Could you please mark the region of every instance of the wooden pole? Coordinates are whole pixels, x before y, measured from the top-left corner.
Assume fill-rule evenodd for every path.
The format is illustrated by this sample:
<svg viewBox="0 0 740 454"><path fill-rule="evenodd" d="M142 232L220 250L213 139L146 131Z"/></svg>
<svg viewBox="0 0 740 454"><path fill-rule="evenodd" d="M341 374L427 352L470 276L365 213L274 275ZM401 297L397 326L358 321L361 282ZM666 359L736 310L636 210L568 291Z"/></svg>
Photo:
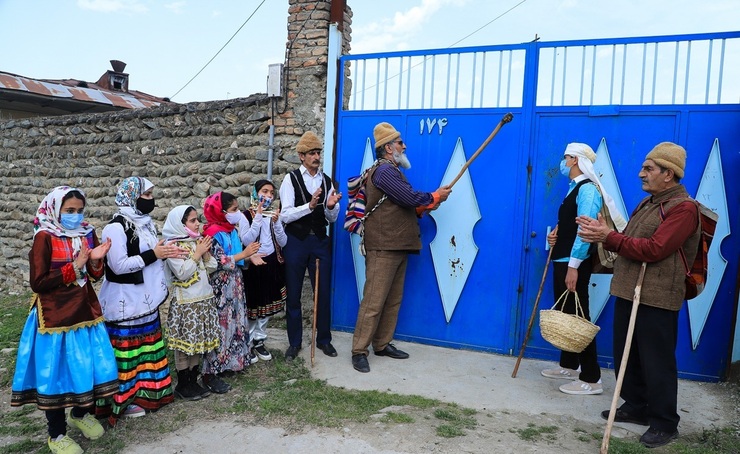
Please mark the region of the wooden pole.
<svg viewBox="0 0 740 454"><path fill-rule="evenodd" d="M315 267L315 273L314 296L312 318L312 334L310 355L311 361L311 365L313 368L314 364L316 337L317 309L318 305L319 283L320 268L319 267L320 263L319 258L316 258Z"/></svg>
<svg viewBox="0 0 740 454"><path fill-rule="evenodd" d="M543 273L541 281L532 312L529 321L526 333L512 374L512 378L516 378L517 372L524 354L526 345L530 335L536 315L540 298L541 297L548 270L551 259L553 248L550 247Z"/></svg>
<svg viewBox="0 0 740 454"><path fill-rule="evenodd" d="M504 115L504 116L486 140L482 143L478 149L465 164L461 169L457 175L448 186L451 188L462 176L465 171L470 165L478 156L492 140L497 134L503 125L512 121L513 117L512 113L508 113Z"/></svg>
<svg viewBox="0 0 740 454"><path fill-rule="evenodd" d="M625 374L635 327L637 313L640 302L641 289L643 281L647 263L643 262L635 289L625 345L624 349L609 413L609 417L607 423L600 450L600 454L608 454L610 436L615 417L617 404Z"/></svg>

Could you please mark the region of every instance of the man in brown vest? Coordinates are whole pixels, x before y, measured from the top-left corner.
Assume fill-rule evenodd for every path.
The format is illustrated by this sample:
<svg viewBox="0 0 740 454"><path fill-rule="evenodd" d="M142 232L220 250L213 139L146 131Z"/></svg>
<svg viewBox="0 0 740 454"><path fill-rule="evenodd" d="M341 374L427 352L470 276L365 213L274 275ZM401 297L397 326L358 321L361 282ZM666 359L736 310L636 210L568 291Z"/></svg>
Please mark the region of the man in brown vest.
<svg viewBox="0 0 740 454"><path fill-rule="evenodd" d="M364 224L364 239L366 271L366 280L353 338L352 355L352 365L358 372L369 372L368 347L372 343L375 355L404 360L410 356L391 344L402 299L408 253L418 253L421 249L420 231L417 218L425 211L435 209L448 198L451 188L444 186L431 193L414 190L398 167L410 169L410 163L405 153L406 147L397 130L391 124L383 122L374 127L375 149L377 160L368 176L366 189L367 201L368 212Z"/></svg>
<svg viewBox="0 0 740 454"><path fill-rule="evenodd" d="M622 367L626 367L621 396L625 403L616 411L615 420L650 426L640 439L641 443L650 448L664 445L678 437L677 426L680 418L677 412L677 368L675 354L677 341L679 312L685 298L685 268L679 252L682 248L689 264L693 262L700 236L699 215L697 205L692 201L680 180L684 175L686 152L681 146L668 142L659 143L647 156L638 175L642 182L642 189L651 195L643 200L632 214L623 234L610 230L603 221L581 216L577 220L580 227L579 236L589 242L603 242L605 249L618 253L610 291L616 297L614 317L614 347L615 373ZM630 354L626 365L620 364L626 340L634 292L642 262L647 262ZM609 416L609 410L601 413L606 420Z"/></svg>

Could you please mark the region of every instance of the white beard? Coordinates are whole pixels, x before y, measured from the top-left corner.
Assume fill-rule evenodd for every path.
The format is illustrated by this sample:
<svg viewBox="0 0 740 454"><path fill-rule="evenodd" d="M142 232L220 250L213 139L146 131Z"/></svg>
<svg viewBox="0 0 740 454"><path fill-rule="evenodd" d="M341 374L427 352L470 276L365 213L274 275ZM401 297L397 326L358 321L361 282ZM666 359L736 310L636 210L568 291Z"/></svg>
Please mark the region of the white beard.
<svg viewBox="0 0 740 454"><path fill-rule="evenodd" d="M410 169L411 168L411 164L406 154L402 153L394 152L393 155L394 161L402 168L406 169Z"/></svg>

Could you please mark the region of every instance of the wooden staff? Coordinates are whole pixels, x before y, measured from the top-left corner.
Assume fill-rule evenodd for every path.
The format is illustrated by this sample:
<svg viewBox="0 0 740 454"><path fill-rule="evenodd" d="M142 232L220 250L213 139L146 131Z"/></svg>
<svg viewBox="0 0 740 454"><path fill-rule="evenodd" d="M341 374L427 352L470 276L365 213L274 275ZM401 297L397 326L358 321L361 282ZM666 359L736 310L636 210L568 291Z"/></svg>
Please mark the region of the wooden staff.
<svg viewBox="0 0 740 454"><path fill-rule="evenodd" d="M616 413L616 409L626 369L635 327L637 313L640 302L641 289L643 281L647 263L643 261L635 289L626 340L614 393L612 400L607 423L600 450L600 454L608 454L609 440Z"/></svg>
<svg viewBox="0 0 740 454"><path fill-rule="evenodd" d="M497 134L504 124L511 122L514 116L510 113L506 113L493 131L488 137L480 146L478 149L465 164L461 169L457 175L448 186L451 188L462 176L465 171L470 165L478 156L492 140Z"/></svg>
<svg viewBox="0 0 740 454"><path fill-rule="evenodd" d="M539 288L534 305L529 321L526 333L512 374L512 378L516 378L517 372L524 354L526 345L528 341L533 325L536 316L538 305L543 289L552 255L553 247L550 247ZM557 226L555 230L557 232Z"/></svg>
<svg viewBox="0 0 740 454"><path fill-rule="evenodd" d="M316 258L315 267L315 273L314 296L313 306L312 323L312 335L310 356L311 360L311 366L314 367L315 348L316 334L317 312L318 301L319 285L319 277L320 271L319 267L320 263L319 258Z"/></svg>

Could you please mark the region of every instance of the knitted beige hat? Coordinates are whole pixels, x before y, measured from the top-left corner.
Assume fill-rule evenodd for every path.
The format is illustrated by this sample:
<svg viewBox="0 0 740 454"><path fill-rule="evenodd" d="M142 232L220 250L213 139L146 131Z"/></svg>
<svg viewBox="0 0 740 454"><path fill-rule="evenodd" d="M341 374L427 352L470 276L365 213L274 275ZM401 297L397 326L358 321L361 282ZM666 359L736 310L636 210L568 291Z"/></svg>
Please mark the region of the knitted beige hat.
<svg viewBox="0 0 740 454"><path fill-rule="evenodd" d="M301 137L296 145L296 149L297 153L305 153L314 150L319 150L323 149L323 145L318 137L314 132L310 131L306 131Z"/></svg>
<svg viewBox="0 0 740 454"><path fill-rule="evenodd" d="M661 167L673 170L674 174L680 179L684 177L684 173L686 158L686 150L682 147L676 144L669 142L662 142L654 147L648 154L645 159L653 161Z"/></svg>
<svg viewBox="0 0 740 454"><path fill-rule="evenodd" d="M375 126L373 133L375 142L375 149L376 149L400 137L400 133L390 124L386 122L382 122Z"/></svg>

